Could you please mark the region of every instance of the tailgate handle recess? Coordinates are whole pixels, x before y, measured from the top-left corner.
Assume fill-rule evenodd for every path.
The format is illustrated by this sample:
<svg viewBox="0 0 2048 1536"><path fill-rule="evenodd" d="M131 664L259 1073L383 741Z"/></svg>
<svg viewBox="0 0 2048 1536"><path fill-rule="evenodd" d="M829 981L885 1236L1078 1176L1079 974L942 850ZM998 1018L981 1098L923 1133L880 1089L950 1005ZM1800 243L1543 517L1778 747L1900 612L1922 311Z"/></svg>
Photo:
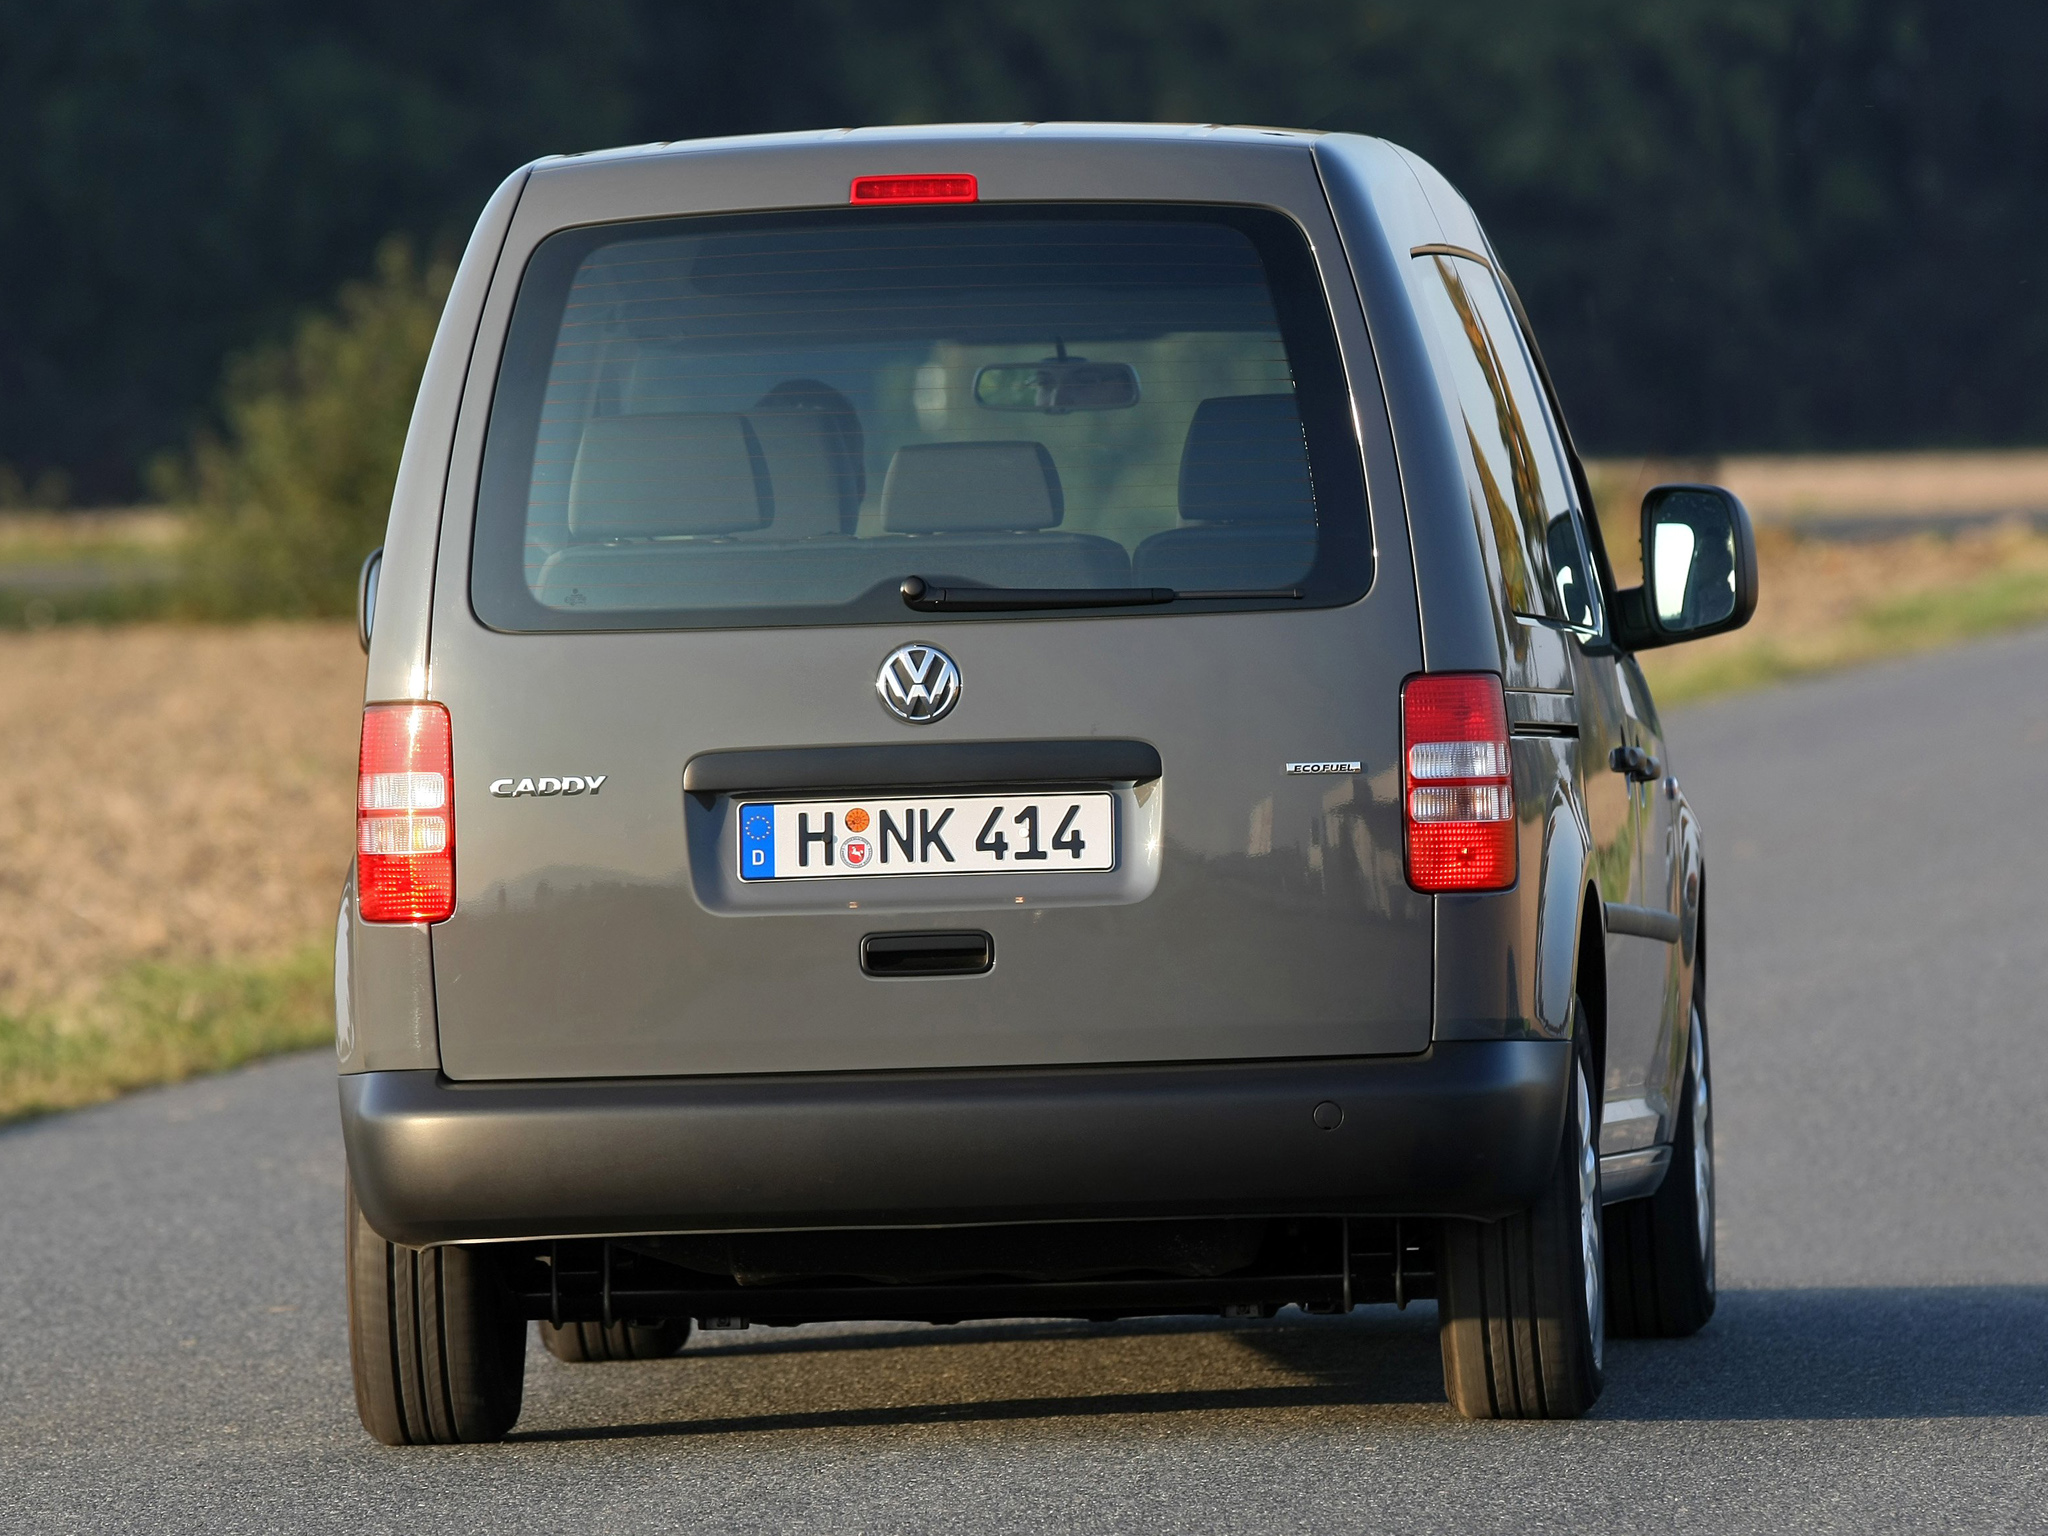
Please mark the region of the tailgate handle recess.
<svg viewBox="0 0 2048 1536"><path fill-rule="evenodd" d="M993 968L994 949L992 936L981 931L875 933L864 936L860 947L861 969L870 976L891 978L972 975L985 974Z"/></svg>
<svg viewBox="0 0 2048 1536"><path fill-rule="evenodd" d="M1147 742L1106 738L894 744L709 751L690 758L684 769L684 791L701 795L837 788L904 788L948 785L1084 782L1146 782L1161 777L1160 752Z"/></svg>

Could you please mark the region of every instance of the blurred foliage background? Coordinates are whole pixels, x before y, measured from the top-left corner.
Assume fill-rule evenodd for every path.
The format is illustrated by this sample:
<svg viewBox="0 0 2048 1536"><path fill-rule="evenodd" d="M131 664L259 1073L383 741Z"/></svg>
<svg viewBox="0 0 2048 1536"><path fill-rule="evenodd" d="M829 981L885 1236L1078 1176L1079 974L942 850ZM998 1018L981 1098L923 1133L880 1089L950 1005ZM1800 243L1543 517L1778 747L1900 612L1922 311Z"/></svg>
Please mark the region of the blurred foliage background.
<svg viewBox="0 0 2048 1536"><path fill-rule="evenodd" d="M1591 451L1661 453L2048 440L2048 292L2032 267L2048 215L2048 8L2032 0L1249 0L813 0L434 0L0 0L0 463L0 496L109 505L138 497L150 458L236 410L218 394L223 356L288 334L299 313L370 270L380 241L404 233L424 252L459 241L498 179L536 154L715 133L917 120L1085 117L1262 122L1379 132L1424 153L1472 197L1516 276Z"/></svg>
<svg viewBox="0 0 2048 1536"><path fill-rule="evenodd" d="M1423 152L1474 199L1528 301L1584 445L1591 453L1708 455L1737 451L2048 442L2048 293L2032 269L2048 211L2048 10L2031 0L1117 0L789 0L743 5L692 0L351 0L0 0L0 478L0 506L119 505L152 496L205 507L203 579L177 601L195 612L336 612L376 527L447 266L484 199L508 171L538 154L727 132L921 120L1101 118L1264 122L1380 133ZM347 282L336 313L304 319Z"/></svg>

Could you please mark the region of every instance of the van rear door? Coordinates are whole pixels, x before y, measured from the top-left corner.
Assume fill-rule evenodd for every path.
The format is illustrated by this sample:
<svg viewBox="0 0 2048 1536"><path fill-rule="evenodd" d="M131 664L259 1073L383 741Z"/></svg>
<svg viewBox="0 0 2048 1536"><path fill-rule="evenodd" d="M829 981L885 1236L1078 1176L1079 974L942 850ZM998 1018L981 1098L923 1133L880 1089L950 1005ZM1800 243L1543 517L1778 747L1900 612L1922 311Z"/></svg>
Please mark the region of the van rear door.
<svg viewBox="0 0 2048 1536"><path fill-rule="evenodd" d="M1314 251L1337 249L1304 151L1289 151L1299 209L1148 202L852 209L592 223L531 237L499 358L480 355L490 406L470 534L456 476L439 580L431 687L454 719L458 910L432 934L443 1069L467 1079L976 1067L1417 1052L1430 1042L1432 909L1405 881L1399 795L1399 682L1422 662L1397 505L1382 511L1377 566L1347 353L1366 355L1347 276L1326 285Z"/></svg>

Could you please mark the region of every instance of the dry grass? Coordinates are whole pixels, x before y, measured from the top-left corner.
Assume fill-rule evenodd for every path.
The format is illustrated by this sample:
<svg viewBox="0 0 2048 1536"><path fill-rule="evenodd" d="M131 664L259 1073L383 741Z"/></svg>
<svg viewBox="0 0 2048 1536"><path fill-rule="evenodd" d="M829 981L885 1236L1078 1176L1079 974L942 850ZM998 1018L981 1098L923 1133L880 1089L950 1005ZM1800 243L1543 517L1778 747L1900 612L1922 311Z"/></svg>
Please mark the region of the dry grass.
<svg viewBox="0 0 2048 1536"><path fill-rule="evenodd" d="M229 628L188 626L72 627L0 637L0 797L0 1116L88 1101L129 1085L224 1065L260 1050L317 1040L327 1030L323 947L350 852L353 772L363 664L349 625L272 623Z"/></svg>
<svg viewBox="0 0 2048 1536"><path fill-rule="evenodd" d="M349 854L362 658L348 626L270 623L241 628L153 625L116 629L72 628L0 637L0 739L15 744L0 761L0 846L8 851L0 886L0 1010L11 1013L64 1001L116 967L144 960L221 961L273 956L300 944L330 920Z"/></svg>
<svg viewBox="0 0 2048 1536"><path fill-rule="evenodd" d="M1939 645L1983 633L2048 620L2048 538L2017 525L1939 536L1930 534L1872 543L1822 542L1768 527L1760 531L1760 601L1751 624L1738 632L1643 655L1643 666L1662 705Z"/></svg>

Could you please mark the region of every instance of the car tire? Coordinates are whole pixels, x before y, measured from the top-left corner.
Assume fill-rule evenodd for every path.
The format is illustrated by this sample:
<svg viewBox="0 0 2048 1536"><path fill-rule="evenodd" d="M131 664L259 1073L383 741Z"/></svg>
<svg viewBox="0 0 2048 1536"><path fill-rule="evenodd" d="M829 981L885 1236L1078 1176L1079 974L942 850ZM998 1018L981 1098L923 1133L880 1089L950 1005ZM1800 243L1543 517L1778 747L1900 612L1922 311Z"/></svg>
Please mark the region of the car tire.
<svg viewBox="0 0 2048 1536"><path fill-rule="evenodd" d="M346 1271L352 1368L359 1416L367 1432L387 1446L478 1443L501 1440L515 1424L522 1406L526 1321L514 1310L487 1251L457 1246L412 1248L387 1242L369 1226L349 1185L346 1194Z"/></svg>
<svg viewBox="0 0 2048 1536"><path fill-rule="evenodd" d="M543 1321L538 1327L542 1343L557 1360L572 1364L665 1359L681 1351L690 1336L692 1323L687 1319L671 1319L650 1323L617 1322L608 1326L600 1322L569 1322L558 1327Z"/></svg>
<svg viewBox="0 0 2048 1536"><path fill-rule="evenodd" d="M1679 1120L1667 1173L1654 1195L1610 1206L1606 1214L1610 1326L1617 1337L1684 1337L1698 1332L1712 1316L1716 1302L1715 1249L1715 1178L1713 1156L1710 1054L1703 1008L1694 1000Z"/></svg>
<svg viewBox="0 0 2048 1536"><path fill-rule="evenodd" d="M1605 1275L1592 1073L1583 1011L1575 1006L1573 1066L1559 1154L1541 1196L1526 1211L1495 1221L1445 1221L1441 1233L1438 1284L1440 1340L1447 1397L1460 1414L1469 1419L1554 1419L1580 1417L1596 1402L1603 1385Z"/></svg>

